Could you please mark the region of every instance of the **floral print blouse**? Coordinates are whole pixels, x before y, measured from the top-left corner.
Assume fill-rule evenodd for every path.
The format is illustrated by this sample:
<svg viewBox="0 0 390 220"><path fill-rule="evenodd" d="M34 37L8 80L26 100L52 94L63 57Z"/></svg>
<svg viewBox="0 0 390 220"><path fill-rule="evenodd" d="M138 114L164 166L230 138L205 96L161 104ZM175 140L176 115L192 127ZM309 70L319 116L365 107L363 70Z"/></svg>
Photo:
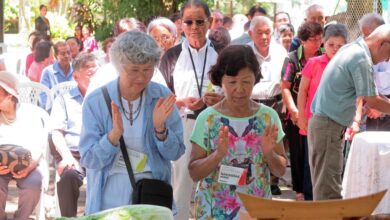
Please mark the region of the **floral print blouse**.
<svg viewBox="0 0 390 220"><path fill-rule="evenodd" d="M219 129L223 124L229 127L228 141L229 147L227 155L222 160L220 165L224 165L243 168L247 169L246 182L244 185L231 185L218 182L219 172L220 166L209 175L199 182L195 196L196 208L196 219L219 219L224 220L235 219L239 219L239 211L244 208L236 192L240 192L260 197L271 198L272 196L270 189L270 172L268 166L263 160L263 154L261 146L262 140L262 135L266 126L272 123L276 124L278 128L277 143L281 141L284 136L280 120L277 114L273 109L261 104L259 110L252 116L241 118L236 118L223 115L212 107L205 109L198 117L193 131L191 137L191 141L197 144L205 150L208 155L217 149L219 134Z"/></svg>

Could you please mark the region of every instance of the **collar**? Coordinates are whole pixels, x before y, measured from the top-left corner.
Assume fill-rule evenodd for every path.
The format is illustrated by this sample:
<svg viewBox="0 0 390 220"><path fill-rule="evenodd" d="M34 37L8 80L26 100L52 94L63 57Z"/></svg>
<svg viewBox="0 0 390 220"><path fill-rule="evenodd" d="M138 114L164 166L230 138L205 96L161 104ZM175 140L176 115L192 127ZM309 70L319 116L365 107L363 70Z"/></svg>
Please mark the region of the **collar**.
<svg viewBox="0 0 390 220"><path fill-rule="evenodd" d="M206 42L204 46L198 50L191 47L187 39L184 39L182 45L182 47L183 51L188 49L186 48L189 48L192 54L193 53L204 53L206 49L208 46L212 46L211 41L208 39L206 39Z"/></svg>
<svg viewBox="0 0 390 220"><path fill-rule="evenodd" d="M58 61L56 61L53 65L54 74L57 74L61 73L65 74L66 73L62 70L60 65ZM70 68L69 66L69 74L73 72L73 69L71 64L69 64Z"/></svg>
<svg viewBox="0 0 390 220"><path fill-rule="evenodd" d="M271 40L268 50L268 55L266 57L262 56L255 44L254 41L249 42L248 45L251 46L256 56L260 57L261 60L268 61L271 57L271 51L273 48L273 44L272 40Z"/></svg>
<svg viewBox="0 0 390 220"><path fill-rule="evenodd" d="M83 99L83 97L79 88L80 87L76 87L72 89L69 91L69 93L71 98L82 97Z"/></svg>
<svg viewBox="0 0 390 220"><path fill-rule="evenodd" d="M374 65L372 59L370 51L367 44L364 39L363 37L359 37L356 41L357 44L361 47L362 47L366 55L369 59L368 60L370 61L368 61L372 67Z"/></svg>
<svg viewBox="0 0 390 220"><path fill-rule="evenodd" d="M298 47L297 52L298 60L301 61L304 56L303 46L302 44ZM322 55L325 51L324 48L320 47L319 50L318 50L316 55L318 56Z"/></svg>

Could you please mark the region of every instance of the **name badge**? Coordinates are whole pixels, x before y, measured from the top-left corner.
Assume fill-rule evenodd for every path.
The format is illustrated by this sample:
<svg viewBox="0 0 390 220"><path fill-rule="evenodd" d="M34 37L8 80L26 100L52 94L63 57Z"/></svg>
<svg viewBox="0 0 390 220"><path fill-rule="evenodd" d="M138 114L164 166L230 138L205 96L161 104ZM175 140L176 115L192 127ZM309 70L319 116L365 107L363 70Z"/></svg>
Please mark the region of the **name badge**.
<svg viewBox="0 0 390 220"><path fill-rule="evenodd" d="M134 172L137 173L139 173L144 172L147 161L148 158L146 154L136 151L129 149L127 149L132 167Z"/></svg>
<svg viewBox="0 0 390 220"><path fill-rule="evenodd" d="M147 155L130 149L127 149L131 165L135 174L144 172L147 160ZM121 153L119 153L114 164L115 164L111 170L111 173L127 173L126 166L123 156Z"/></svg>
<svg viewBox="0 0 390 220"><path fill-rule="evenodd" d="M246 185L246 179L248 170L246 168L234 167L225 165L221 165L220 168L218 180L219 183L229 184L230 185L235 185L239 186Z"/></svg>

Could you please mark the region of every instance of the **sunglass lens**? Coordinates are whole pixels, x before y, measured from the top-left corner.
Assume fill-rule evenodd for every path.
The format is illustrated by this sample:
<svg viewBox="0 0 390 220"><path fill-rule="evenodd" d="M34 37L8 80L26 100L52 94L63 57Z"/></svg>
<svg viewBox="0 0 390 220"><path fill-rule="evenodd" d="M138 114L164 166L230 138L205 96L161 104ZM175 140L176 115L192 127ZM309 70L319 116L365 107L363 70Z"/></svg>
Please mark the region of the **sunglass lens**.
<svg viewBox="0 0 390 220"><path fill-rule="evenodd" d="M203 20L196 20L196 24L199 26L203 25L205 21Z"/></svg>
<svg viewBox="0 0 390 220"><path fill-rule="evenodd" d="M191 26L193 23L193 21L191 20L185 20L184 22L186 25Z"/></svg>

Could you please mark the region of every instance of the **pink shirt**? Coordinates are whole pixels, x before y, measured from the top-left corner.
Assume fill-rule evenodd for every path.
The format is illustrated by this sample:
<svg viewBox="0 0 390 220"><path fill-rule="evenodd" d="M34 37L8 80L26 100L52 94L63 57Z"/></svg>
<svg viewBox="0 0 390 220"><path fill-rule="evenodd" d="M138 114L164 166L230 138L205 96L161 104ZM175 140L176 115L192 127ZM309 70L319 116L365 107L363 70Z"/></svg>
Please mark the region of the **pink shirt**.
<svg viewBox="0 0 390 220"><path fill-rule="evenodd" d="M42 70L48 65L46 64L45 66L44 62L40 62L38 63L34 61L31 65L28 71L28 79L29 77L31 81L37 82L39 83L41 78Z"/></svg>
<svg viewBox="0 0 390 220"><path fill-rule="evenodd" d="M25 72L25 74L28 75L28 72L31 65L34 61L35 59L34 53L32 51L31 53L27 55L26 60L25 69L26 67Z"/></svg>
<svg viewBox="0 0 390 220"><path fill-rule="evenodd" d="M89 37L85 39L84 39L83 43L83 47L85 52L95 52L93 51L98 50L98 46L96 41L94 37Z"/></svg>
<svg viewBox="0 0 390 220"><path fill-rule="evenodd" d="M315 57L309 59L302 71L302 76L303 76L307 77L310 81L309 87L308 90L308 96L306 101L305 110L305 115L309 123L310 118L312 117L312 113L310 110L311 105L315 94L320 82L324 70L330 60L326 54L323 54L323 55ZM307 134L302 130L300 130L300 134L305 135Z"/></svg>

